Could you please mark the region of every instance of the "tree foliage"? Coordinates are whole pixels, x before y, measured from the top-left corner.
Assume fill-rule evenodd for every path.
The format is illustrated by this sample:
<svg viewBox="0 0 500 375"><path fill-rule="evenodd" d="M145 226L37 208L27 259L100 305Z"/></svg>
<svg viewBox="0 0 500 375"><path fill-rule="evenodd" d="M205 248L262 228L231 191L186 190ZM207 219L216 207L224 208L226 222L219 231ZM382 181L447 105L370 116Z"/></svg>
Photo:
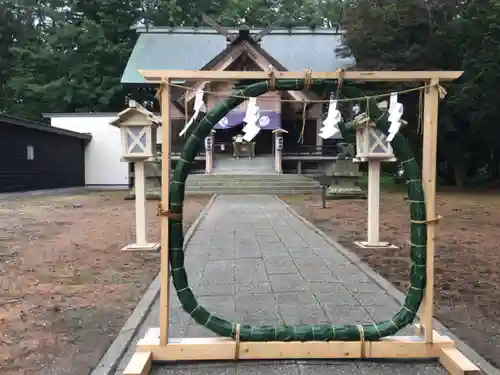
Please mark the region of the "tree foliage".
<svg viewBox="0 0 500 375"><path fill-rule="evenodd" d="M206 13L225 26L236 26L243 18L249 26L265 27L278 21L282 27L306 26L313 27L325 26L334 27L339 21L344 31L344 41L349 53L355 54L358 69L412 70L457 69L466 71L461 80L447 86L449 96L440 105L439 170L444 182L460 185L485 171L489 179L500 179L500 131L496 123L499 116L497 87L500 79L500 0L188 0L2 0L0 4L0 110L24 117L39 119L42 112L107 111L120 111L129 96L149 95L121 85L120 78L137 37L132 26L146 23L161 26L202 26L201 14ZM403 97L406 118L415 123L419 113L419 102L417 94ZM415 125L405 130L416 150L420 148L421 137Z"/></svg>
<svg viewBox="0 0 500 375"><path fill-rule="evenodd" d="M346 31L345 42L356 57L358 69L413 70L464 70L465 74L459 81L448 86L448 96L440 107L439 149L440 174L444 181L450 184L463 185L468 177L476 177L485 166L491 178L498 178L498 158L500 154L498 130L494 119L500 114L494 103L496 98L495 88L500 76L498 65L500 49L500 0L474 0L465 2L461 0L353 0L346 10L343 25ZM414 98L407 106L416 107Z"/></svg>

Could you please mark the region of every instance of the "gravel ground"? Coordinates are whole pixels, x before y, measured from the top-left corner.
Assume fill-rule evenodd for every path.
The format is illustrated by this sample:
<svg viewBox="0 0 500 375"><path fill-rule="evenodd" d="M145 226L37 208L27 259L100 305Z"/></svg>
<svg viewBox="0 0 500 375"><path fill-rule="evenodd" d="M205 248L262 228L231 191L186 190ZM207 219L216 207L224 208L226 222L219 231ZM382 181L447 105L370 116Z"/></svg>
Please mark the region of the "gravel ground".
<svg viewBox="0 0 500 375"><path fill-rule="evenodd" d="M0 203L0 283L2 292L0 299L0 373L5 375L52 374L88 374L98 362L159 270L158 254L120 252L121 247L134 241L134 201L124 201L124 191L70 195L27 197L5 200ZM209 197L187 197L184 208L185 231L208 202ZM148 202L149 240L159 242L159 221L156 215L155 202Z"/></svg>

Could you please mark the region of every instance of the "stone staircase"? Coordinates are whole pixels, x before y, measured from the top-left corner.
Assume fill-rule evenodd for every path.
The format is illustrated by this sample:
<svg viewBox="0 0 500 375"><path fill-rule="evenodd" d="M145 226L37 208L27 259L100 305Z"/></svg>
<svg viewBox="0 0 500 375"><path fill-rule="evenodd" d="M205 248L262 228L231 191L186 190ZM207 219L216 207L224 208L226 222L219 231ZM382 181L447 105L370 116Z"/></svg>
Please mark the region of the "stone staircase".
<svg viewBox="0 0 500 375"><path fill-rule="evenodd" d="M273 170L274 160L274 156L259 156L251 159L243 158L236 160L233 158L227 158L218 157L214 159L214 165L213 174L235 175L266 174L276 173Z"/></svg>
<svg viewBox="0 0 500 375"><path fill-rule="evenodd" d="M185 190L186 194L207 195L217 194L224 195L298 195L321 194L321 185L311 178L304 175L290 174L277 174L272 169L274 158L267 156L260 156L251 160L244 158L237 160L233 158L217 158L212 174L190 174L187 179ZM158 177L152 177L147 180L147 200L159 200L161 195ZM135 199L133 188L125 199ZM150 176L159 176L161 172L157 169L156 174L151 173Z"/></svg>
<svg viewBox="0 0 500 375"><path fill-rule="evenodd" d="M319 183L308 177L302 175L290 174L277 174L273 173L257 174L241 174L193 174L188 177L186 185L186 194L201 194L205 195L218 194L224 195L231 194L254 195L300 195L320 193L321 189Z"/></svg>

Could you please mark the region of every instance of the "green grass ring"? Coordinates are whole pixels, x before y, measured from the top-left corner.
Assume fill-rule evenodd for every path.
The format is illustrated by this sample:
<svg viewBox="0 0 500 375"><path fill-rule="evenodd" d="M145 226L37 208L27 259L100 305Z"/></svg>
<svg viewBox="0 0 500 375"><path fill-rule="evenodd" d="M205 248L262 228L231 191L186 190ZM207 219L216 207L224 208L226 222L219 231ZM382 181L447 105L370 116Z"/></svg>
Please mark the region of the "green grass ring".
<svg viewBox="0 0 500 375"><path fill-rule="evenodd" d="M365 340L374 341L393 334L413 322L423 298L426 281L426 224L411 223L411 254L410 283L403 306L389 320L361 325L356 324L348 325L317 324L311 325L265 325L253 326L241 323L240 328L240 341L358 341L363 334ZM170 186L170 209L172 213L182 214L185 191L185 183L193 161L213 127L217 123L231 110L244 101L241 97L257 97L269 91L268 81L263 81L247 85L235 90L233 94L220 102L195 124L186 142L179 161L176 166ZM183 247L183 231L181 222L170 220L169 257L170 267L177 271L172 273L173 284L183 308L195 321L221 336L235 338L235 324L212 314L199 304L188 283L188 279L184 265L184 251L174 251ZM404 168L404 176L407 181L411 220L417 222L425 222L426 218L424 196L420 176L420 171L406 138L399 132L391 143L395 156ZM388 130L388 115L380 111L375 100L366 102L369 107L368 113L376 123L376 127L386 134ZM304 80L277 79L276 90L304 90ZM347 97L359 97L364 95L358 89L345 85L341 93ZM317 88L325 84L324 80L313 80L312 89ZM348 131L342 122L340 127L345 139Z"/></svg>

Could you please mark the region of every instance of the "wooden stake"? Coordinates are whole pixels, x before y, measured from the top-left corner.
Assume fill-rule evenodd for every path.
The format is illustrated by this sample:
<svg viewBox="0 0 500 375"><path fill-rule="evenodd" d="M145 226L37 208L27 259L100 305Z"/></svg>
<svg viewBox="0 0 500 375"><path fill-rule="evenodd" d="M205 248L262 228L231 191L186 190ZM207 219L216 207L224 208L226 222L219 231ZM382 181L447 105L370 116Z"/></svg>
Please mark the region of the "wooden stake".
<svg viewBox="0 0 500 375"><path fill-rule="evenodd" d="M438 108L439 94L438 89L439 79L431 79L429 83L433 86L425 90L424 103L423 155L422 160L422 178L425 195L426 205L427 230L426 267L427 265L426 279L426 287L421 315L421 319L424 329L425 341L430 344L433 340L433 315L434 293L434 264L436 221L436 210L435 206L436 184L437 144L438 116Z"/></svg>
<svg viewBox="0 0 500 375"><path fill-rule="evenodd" d="M169 260L168 247L169 241L169 218L166 216L161 216L161 234L160 265L160 345L167 345L168 341L169 307ZM170 88L169 84L162 86L160 100L161 104L162 126L162 175L161 198L161 203L163 210L168 211L169 207L170 161L170 115L169 111L170 107Z"/></svg>

